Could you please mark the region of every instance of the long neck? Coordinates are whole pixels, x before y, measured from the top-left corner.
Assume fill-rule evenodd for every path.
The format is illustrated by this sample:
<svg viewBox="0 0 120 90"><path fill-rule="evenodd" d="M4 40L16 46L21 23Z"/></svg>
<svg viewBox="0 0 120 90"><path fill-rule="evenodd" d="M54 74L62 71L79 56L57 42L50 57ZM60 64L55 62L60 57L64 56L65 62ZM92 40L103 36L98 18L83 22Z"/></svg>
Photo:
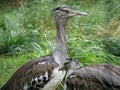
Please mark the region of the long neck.
<svg viewBox="0 0 120 90"><path fill-rule="evenodd" d="M66 42L67 44L66 39L66 25L67 21L62 22L60 21L58 22L56 22L57 35L56 36L56 48L54 54L55 60L59 65L60 67L64 65L63 64L67 57L67 47Z"/></svg>

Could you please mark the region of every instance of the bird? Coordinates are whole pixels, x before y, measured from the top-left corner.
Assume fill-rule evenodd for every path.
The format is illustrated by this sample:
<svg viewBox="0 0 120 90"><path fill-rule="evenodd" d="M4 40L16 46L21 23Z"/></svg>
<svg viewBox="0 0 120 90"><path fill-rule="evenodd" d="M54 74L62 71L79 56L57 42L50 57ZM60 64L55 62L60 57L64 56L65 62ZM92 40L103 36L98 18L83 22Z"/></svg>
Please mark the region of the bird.
<svg viewBox="0 0 120 90"><path fill-rule="evenodd" d="M54 18L55 23L57 32L56 33L56 46L52 54L40 57L38 59L32 60L26 63L18 69L16 71L1 89L2 90L55 90L56 88L60 83L62 81L65 74L65 71L59 71L59 70L64 64L64 62L68 56L66 36L66 25L69 19L74 16L78 15L82 15L86 16L87 14L86 12L78 11L73 9L69 6L59 6L54 9L53 9L52 13Z"/></svg>
<svg viewBox="0 0 120 90"><path fill-rule="evenodd" d="M94 64L82 67L81 67L80 63L81 64L78 60L72 59L68 58L70 59L68 59L64 62L64 66L58 70L63 71L65 70L66 72L66 76L64 82L64 90L120 90L120 66L115 65L111 64L104 63L98 64Z"/></svg>

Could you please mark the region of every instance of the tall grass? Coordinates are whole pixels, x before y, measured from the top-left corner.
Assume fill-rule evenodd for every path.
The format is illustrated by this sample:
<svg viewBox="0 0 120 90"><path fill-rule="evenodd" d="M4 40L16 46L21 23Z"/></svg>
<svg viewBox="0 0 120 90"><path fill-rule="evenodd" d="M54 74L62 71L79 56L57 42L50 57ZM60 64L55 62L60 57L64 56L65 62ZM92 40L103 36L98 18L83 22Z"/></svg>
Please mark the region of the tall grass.
<svg viewBox="0 0 120 90"><path fill-rule="evenodd" d="M0 72L0 85L3 85L8 79L16 69L29 60L44 55L48 54L54 51L55 44L56 32L54 22L51 11L57 6L62 5L68 5L75 9L85 11L90 15L86 17L84 17L78 16L73 18L68 22L67 27L68 48L69 56L70 57L77 59L81 61L83 65L87 65L95 63L110 63L120 65L120 54L119 56L120 50L120 38L119 40L120 34L120 1L118 0L85 0L70 0L65 2L61 0L61 1L54 2L51 0L36 0L32 1L25 1L23 4L21 1L21 7L17 8L17 9L7 13L2 10L3 13L0 18L2 20L0 23L0 55L1 53L0 67L1 71ZM4 57L4 55L7 55L7 56ZM13 55L11 56L7 57L9 56L8 55ZM5 79L3 78L5 75ZM10 71L10 73L7 72Z"/></svg>

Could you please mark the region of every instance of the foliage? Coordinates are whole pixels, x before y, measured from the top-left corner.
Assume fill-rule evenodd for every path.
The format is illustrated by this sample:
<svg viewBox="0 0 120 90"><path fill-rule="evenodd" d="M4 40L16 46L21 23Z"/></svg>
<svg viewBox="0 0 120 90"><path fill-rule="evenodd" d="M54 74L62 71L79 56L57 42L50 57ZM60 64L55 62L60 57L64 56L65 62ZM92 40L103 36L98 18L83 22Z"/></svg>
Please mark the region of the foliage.
<svg viewBox="0 0 120 90"><path fill-rule="evenodd" d="M104 45L104 48L110 53L116 56L120 57L120 39L114 38L116 39L112 39L112 38L107 40L105 39L102 40Z"/></svg>

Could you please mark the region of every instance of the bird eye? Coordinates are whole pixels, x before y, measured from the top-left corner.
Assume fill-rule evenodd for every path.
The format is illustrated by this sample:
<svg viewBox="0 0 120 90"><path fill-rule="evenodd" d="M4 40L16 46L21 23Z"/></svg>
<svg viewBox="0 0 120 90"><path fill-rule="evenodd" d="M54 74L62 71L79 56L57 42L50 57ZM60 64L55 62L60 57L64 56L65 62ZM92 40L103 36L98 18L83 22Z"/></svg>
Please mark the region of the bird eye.
<svg viewBox="0 0 120 90"><path fill-rule="evenodd" d="M69 10L65 10L66 13L69 13Z"/></svg>

